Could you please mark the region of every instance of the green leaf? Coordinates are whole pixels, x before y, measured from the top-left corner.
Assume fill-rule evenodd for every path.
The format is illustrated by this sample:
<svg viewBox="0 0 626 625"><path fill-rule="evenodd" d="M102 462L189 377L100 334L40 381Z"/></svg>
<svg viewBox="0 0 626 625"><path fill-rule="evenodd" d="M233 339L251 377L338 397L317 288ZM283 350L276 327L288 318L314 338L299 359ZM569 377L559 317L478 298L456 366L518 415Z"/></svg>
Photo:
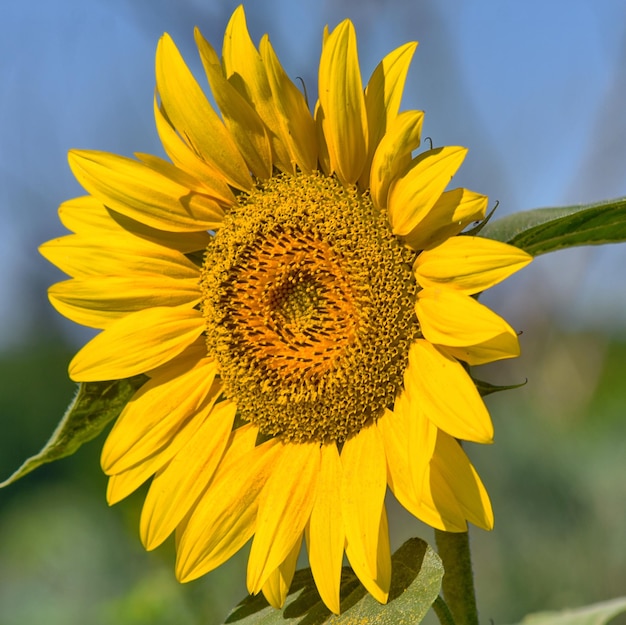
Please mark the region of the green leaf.
<svg viewBox="0 0 626 625"><path fill-rule="evenodd" d="M626 197L593 204L565 207L536 209L513 214L487 224L480 233L481 236L512 244L535 256L545 253L576 246L626 242Z"/></svg>
<svg viewBox="0 0 626 625"><path fill-rule="evenodd" d="M527 384L527 380L521 383L510 385L495 385L485 381L471 377L480 395L484 397L485 396L497 392L508 390L516 389L524 386Z"/></svg>
<svg viewBox="0 0 626 625"><path fill-rule="evenodd" d="M145 376L141 375L118 381L80 383L76 396L49 440L39 453L26 460L18 470L6 480L0 483L0 489L11 484L40 466L75 453L82 444L98 436L107 424L118 416L135 391L147 380Z"/></svg>
<svg viewBox="0 0 626 625"><path fill-rule="evenodd" d="M626 597L615 599L571 610L537 613L526 616L518 625L604 625L610 622L614 617L626 612Z"/></svg>
<svg viewBox="0 0 626 625"><path fill-rule="evenodd" d="M317 591L310 569L297 570L284 606L280 611L271 607L261 594L244 600L232 611L226 620L225 624L250 625L319 625L325 623L332 624L415 625L421 622L438 595L443 575L443 567L438 556L423 540L415 538L404 543L392 557L392 581L387 605L380 605L362 586L351 569L343 567L341 584L341 616L333 615L322 602Z"/></svg>

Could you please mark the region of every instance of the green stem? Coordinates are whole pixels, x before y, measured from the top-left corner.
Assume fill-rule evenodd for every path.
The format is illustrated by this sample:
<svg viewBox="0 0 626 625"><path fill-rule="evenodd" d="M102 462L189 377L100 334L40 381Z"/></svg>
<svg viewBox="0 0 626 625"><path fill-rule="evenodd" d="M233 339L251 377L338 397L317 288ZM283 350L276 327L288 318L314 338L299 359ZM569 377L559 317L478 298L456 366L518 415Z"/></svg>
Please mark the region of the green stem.
<svg viewBox="0 0 626 625"><path fill-rule="evenodd" d="M468 533L453 533L435 530L435 536L439 555L442 560L445 572L442 585L444 597L456 625L479 625L475 595Z"/></svg>
<svg viewBox="0 0 626 625"><path fill-rule="evenodd" d="M456 625L449 608L441 596L438 596L432 606L441 625Z"/></svg>

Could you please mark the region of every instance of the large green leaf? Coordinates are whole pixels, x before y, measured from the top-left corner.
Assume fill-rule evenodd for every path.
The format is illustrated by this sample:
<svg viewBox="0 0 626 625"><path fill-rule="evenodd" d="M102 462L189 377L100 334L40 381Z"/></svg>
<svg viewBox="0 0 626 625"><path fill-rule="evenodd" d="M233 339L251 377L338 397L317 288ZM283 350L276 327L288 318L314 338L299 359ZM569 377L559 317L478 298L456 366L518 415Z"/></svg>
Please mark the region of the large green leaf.
<svg viewBox="0 0 626 625"><path fill-rule="evenodd" d="M0 488L9 485L42 465L73 454L82 444L95 438L111 420L116 418L137 389L146 381L146 377L142 375L128 379L117 381L81 383L76 395L51 437L39 453L26 460L18 470L6 480L0 483Z"/></svg>
<svg viewBox="0 0 626 625"><path fill-rule="evenodd" d="M610 622L614 617L626 612L626 597L623 597L575 609L569 610L545 612L537 613L526 616L518 625L604 625Z"/></svg>
<svg viewBox="0 0 626 625"><path fill-rule="evenodd" d="M575 246L622 242L626 241L626 197L593 204L554 208L545 208L519 212L486 224L480 232L481 236L509 243L523 249L533 255L537 255Z"/></svg>
<svg viewBox="0 0 626 625"><path fill-rule="evenodd" d="M341 586L341 616L333 615L322 602L316 589L310 569L297 571L284 607L280 610L270 607L262 595L247 598L234 609L226 620L225 624L248 625L294 625L347 624L358 623L380 625L416 625L421 622L438 595L443 575L443 567L437 554L421 539L414 538L406 542L392 557L392 581L387 605L382 605L370 596L349 568L343 568Z"/></svg>

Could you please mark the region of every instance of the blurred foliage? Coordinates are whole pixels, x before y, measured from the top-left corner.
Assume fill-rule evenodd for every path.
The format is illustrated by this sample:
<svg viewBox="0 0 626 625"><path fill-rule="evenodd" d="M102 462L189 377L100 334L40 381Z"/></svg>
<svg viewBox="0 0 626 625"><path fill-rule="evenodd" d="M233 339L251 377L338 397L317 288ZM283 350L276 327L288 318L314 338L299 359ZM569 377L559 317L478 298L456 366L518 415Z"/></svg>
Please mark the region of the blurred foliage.
<svg viewBox="0 0 626 625"><path fill-rule="evenodd" d="M31 344L24 344L12 351L0 355L0 378L2 382L0 393L0 421L2 425L2 436L0 440L0 480L6 477L23 462L25 458L36 452L43 444L51 432L51 425L58 421L76 390L76 385L68 379L66 368L72 354L67 347L57 342L34 343ZM2 500L15 494L14 490L2 492ZM62 469L55 466L50 470L55 473Z"/></svg>
<svg viewBox="0 0 626 625"><path fill-rule="evenodd" d="M623 442L626 438L626 342L593 334L558 334L543 327L527 328L524 358L479 372L481 377L500 384L529 380L527 386L487 398L496 426L496 445L467 447L492 496L497 524L492 533L473 531L472 538L479 606L484 623L518 622L528 612L579 606L623 595L626 572L626 490L623 485L624 465ZM218 624L245 594L245 551L218 570L188 585L177 584L173 571L174 553L172 541L154 553L145 553L138 538L138 522L144 490L109 510L105 501L106 480L98 465L102 439L86 444L73 457L45 466L0 493L0 624L5 625L201 625ZM38 341L0 356L0 425L0 479L8 476L25 457L37 451L47 439L76 390L65 374L72 350L61 343ZM391 506L392 548L415 534L433 543L431 532ZM624 617L616 618L614 625L626 623ZM431 614L426 622L437 622Z"/></svg>

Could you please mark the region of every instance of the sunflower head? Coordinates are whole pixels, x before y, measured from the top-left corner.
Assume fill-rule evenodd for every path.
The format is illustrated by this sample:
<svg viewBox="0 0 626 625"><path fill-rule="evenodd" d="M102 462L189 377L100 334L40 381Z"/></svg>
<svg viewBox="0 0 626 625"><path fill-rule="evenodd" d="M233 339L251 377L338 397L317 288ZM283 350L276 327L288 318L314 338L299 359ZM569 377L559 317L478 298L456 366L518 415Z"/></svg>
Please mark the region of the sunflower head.
<svg viewBox="0 0 626 625"><path fill-rule="evenodd" d="M71 277L49 289L51 302L65 317L102 331L73 358L69 373L75 381L116 380L144 373L149 378L123 410L104 445L101 464L109 477L108 502L117 502L152 478L141 518L141 537L149 550L177 532L177 576L187 582L220 565L252 538L247 580L250 593L263 592L273 606L284 603L304 535L314 579L326 606L339 613L341 568L344 554L367 589L382 603L387 599L391 573L385 497L387 487L409 512L436 528L464 532L468 521L488 529L494 521L487 493L458 441L491 442L493 432L489 416L466 368L519 354L516 331L473 297L527 264L531 257L514 247L461 233L468 224L485 216L486 197L463 188L445 190L467 153L463 147L437 147L419 152L422 112L398 110L415 42L388 53L363 87L353 24L347 19L324 37L319 66L318 101L311 112L304 96L286 74L266 36L258 47L251 41L241 6L227 25L221 57L196 30L196 43L220 115L215 111L167 34L157 46L155 120L169 161L143 154L134 159L93 151L72 151L69 165L89 195L62 204L60 217L72 234L42 245L41 252Z"/></svg>

